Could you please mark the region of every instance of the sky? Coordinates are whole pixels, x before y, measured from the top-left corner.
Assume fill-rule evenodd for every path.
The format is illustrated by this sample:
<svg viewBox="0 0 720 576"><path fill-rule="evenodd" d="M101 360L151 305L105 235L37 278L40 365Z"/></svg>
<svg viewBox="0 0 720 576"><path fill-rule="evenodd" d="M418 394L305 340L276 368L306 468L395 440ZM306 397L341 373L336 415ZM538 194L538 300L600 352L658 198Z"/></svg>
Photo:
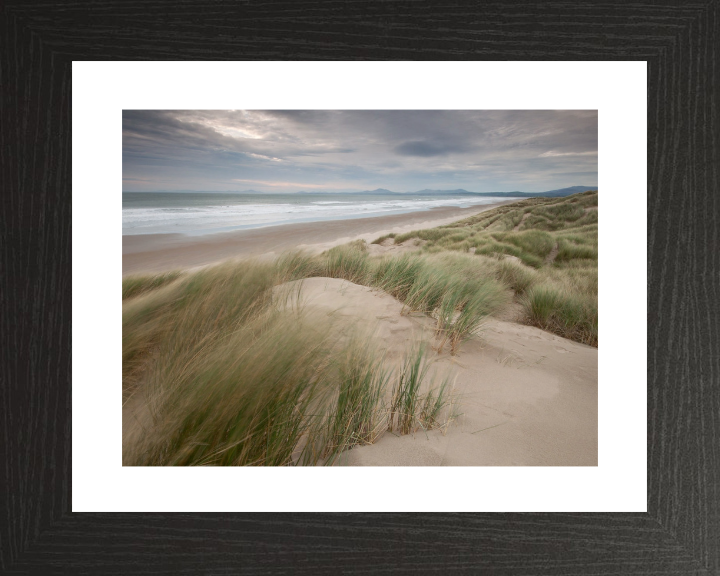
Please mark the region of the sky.
<svg viewBox="0 0 720 576"><path fill-rule="evenodd" d="M341 192L387 189L397 192L414 192L424 189L447 190L460 188L476 192L526 191L537 192L571 186L597 186L597 111L400 111L396 110L338 111L297 111L222 110L171 111L123 110L123 191L254 191L266 193L290 193L300 191Z"/></svg>

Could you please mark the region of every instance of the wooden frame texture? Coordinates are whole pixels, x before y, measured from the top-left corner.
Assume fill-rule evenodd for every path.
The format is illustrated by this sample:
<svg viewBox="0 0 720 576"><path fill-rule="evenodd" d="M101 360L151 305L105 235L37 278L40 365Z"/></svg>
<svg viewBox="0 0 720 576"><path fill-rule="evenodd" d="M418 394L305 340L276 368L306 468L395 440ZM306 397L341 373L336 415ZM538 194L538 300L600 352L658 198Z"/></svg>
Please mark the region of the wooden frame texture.
<svg viewBox="0 0 720 576"><path fill-rule="evenodd" d="M0 194L3 199L0 226L0 454L0 572L10 574L283 574L450 573L518 575L720 574L720 209L720 20L717 1L562 2L360 2L333 0L324 3L292 2L149 0L142 3L113 0L56 3L7 1L0 5ZM225 60L640 60L648 62L648 513L627 514L71 514L71 64L73 60Z"/></svg>

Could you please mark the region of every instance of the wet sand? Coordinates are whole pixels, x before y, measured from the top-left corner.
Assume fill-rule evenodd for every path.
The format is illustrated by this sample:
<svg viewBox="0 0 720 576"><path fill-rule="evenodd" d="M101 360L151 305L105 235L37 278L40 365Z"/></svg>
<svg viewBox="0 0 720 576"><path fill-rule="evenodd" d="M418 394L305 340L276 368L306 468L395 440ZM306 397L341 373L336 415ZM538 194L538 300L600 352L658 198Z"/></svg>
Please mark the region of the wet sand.
<svg viewBox="0 0 720 576"><path fill-rule="evenodd" d="M188 236L177 234L123 235L123 275L145 272L155 272L200 266L227 259L252 257L273 256L287 250L301 248L313 253L320 252L336 245L358 239L363 239L370 242L379 236L390 233L401 233L417 229L430 228L450 223L519 199L514 199L502 202L465 208L443 207L425 211L377 217L291 224L201 236Z"/></svg>

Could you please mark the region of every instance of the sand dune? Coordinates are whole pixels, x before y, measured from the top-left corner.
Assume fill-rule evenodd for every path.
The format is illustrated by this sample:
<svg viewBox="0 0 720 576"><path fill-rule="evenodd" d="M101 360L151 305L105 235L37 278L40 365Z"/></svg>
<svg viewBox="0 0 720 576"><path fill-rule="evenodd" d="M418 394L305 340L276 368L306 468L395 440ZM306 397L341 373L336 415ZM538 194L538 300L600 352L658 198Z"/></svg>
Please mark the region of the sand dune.
<svg viewBox="0 0 720 576"><path fill-rule="evenodd" d="M434 366L439 372L451 374L455 378L459 412L463 414L444 433L439 430L407 436L396 436L388 432L374 445L354 448L345 454L340 463L345 465L410 466L445 465L454 466L477 465L539 465L597 466L597 382L598 350L530 327L490 318L472 339L463 344L457 357L445 353L435 357ZM378 346L386 351L389 363L398 361L410 343L416 340L432 341L434 321L423 314L403 314L403 304L385 293L339 279L312 278L299 282L300 299L309 312L334 315L342 325L373 331Z"/></svg>

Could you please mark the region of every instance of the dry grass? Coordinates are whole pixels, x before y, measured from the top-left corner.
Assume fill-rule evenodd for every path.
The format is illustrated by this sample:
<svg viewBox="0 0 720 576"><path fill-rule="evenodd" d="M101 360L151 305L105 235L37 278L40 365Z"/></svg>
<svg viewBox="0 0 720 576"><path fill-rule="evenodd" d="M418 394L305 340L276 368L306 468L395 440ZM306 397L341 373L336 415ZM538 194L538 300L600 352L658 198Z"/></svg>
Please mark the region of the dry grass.
<svg viewBox="0 0 720 576"><path fill-rule="evenodd" d="M157 288L173 281L180 277L181 272L177 271L173 271L165 273L153 275L137 275L124 277L122 281L122 300L130 298Z"/></svg>
<svg viewBox="0 0 720 576"><path fill-rule="evenodd" d="M387 427L389 408L385 399L397 382L369 341L357 338L339 346L329 318L325 324L314 317L311 322L298 307L282 307L272 288L290 278L307 273L324 273L330 261L293 253L273 263L244 262L208 268L146 292L125 302L123 309L123 389L126 394L140 385L152 419L146 431L131 436L122 449L125 465L249 465L332 464L345 451L356 445L374 442ZM416 381L427 391L407 395L416 411L411 418L429 428L443 425L439 413L445 404L445 392L424 375Z"/></svg>
<svg viewBox="0 0 720 576"><path fill-rule="evenodd" d="M499 207L442 227L405 233L394 238L397 244L416 237L425 241L422 252L447 259L449 253L471 253L501 282L515 293L517 299L524 307L526 320L530 324L580 342L596 346L598 341L597 311L598 213L598 192L586 192L563 198L534 198Z"/></svg>

